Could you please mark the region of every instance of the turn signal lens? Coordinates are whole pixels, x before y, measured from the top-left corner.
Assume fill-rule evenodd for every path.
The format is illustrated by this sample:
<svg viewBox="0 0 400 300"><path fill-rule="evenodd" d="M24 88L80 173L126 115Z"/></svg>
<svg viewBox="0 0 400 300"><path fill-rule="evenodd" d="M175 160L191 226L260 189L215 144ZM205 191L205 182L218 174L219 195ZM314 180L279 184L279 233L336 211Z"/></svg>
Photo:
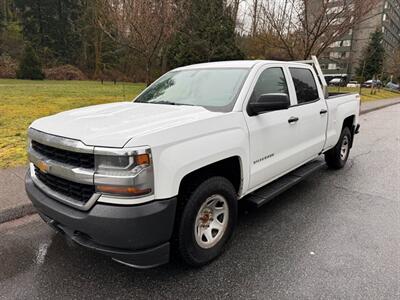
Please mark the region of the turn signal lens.
<svg viewBox="0 0 400 300"><path fill-rule="evenodd" d="M128 196L139 196L147 194L151 192L150 188L145 189L141 189L133 187L116 186L98 185L100 186L96 186L96 187L98 191L110 194L116 194Z"/></svg>
<svg viewBox="0 0 400 300"><path fill-rule="evenodd" d="M150 158L149 154L145 153L147 154L140 154L135 156L135 161L136 165L150 165Z"/></svg>

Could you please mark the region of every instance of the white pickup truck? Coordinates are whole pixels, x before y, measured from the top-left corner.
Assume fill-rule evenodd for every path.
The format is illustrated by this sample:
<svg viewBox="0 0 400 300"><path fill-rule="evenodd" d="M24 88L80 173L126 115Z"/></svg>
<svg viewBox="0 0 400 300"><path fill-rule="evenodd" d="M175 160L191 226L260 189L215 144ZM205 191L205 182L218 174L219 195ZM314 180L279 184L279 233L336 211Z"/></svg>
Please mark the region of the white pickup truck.
<svg viewBox="0 0 400 300"><path fill-rule="evenodd" d="M81 245L111 256L114 260L135 267L152 267L168 262L172 252L192 266L199 266L209 263L222 252L232 234L236 224L238 200L260 206L324 165L337 169L344 167L353 143L354 134L358 132L360 98L357 94L328 95L325 82L316 59L312 61L296 62L262 61L235 61L208 63L182 67L168 72L142 92L134 101L100 105L72 110L34 121L29 128L29 148L30 168L26 177L26 191L43 219L54 228ZM325 161L318 159L324 153Z"/></svg>

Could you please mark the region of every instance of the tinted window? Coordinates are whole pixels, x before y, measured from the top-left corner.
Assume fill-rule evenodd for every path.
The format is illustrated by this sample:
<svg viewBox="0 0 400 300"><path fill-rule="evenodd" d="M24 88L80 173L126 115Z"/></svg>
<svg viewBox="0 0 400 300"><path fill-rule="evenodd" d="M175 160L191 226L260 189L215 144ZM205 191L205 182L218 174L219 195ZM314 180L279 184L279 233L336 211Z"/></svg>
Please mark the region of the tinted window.
<svg viewBox="0 0 400 300"><path fill-rule="evenodd" d="M251 97L251 102L256 102L261 95L271 93L283 93L288 95L288 90L286 80L282 68L268 68L262 72L254 88L253 93Z"/></svg>
<svg viewBox="0 0 400 300"><path fill-rule="evenodd" d="M295 87L298 103L299 104L314 101L319 98L317 87L312 73L309 69L295 68L290 68L290 70L293 80Z"/></svg>

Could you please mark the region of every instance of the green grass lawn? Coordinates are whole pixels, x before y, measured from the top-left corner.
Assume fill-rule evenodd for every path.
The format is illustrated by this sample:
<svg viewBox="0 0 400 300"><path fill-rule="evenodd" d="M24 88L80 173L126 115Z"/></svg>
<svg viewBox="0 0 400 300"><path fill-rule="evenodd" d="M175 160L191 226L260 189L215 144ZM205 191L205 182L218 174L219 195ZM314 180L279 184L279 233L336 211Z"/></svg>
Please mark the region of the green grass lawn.
<svg viewBox="0 0 400 300"><path fill-rule="evenodd" d="M120 101L127 101L132 99L144 88L144 84L117 83L117 85L107 82L102 85L100 82L90 81L40 81L8 80L0 79L0 168L11 167L25 164L27 162L26 147L26 136L27 128L32 121L38 118L75 108L98 104Z"/></svg>
<svg viewBox="0 0 400 300"><path fill-rule="evenodd" d="M118 83L117 85L108 82L103 85L99 82L91 81L41 81L7 80L0 79L0 168L11 167L25 164L27 162L26 147L26 136L27 128L32 121L38 118L74 108L117 101L131 100L144 88L143 84ZM382 90L373 96L369 94L370 89L362 89L362 101L366 101L384 98L400 97L398 94ZM358 89L340 88L340 91L358 92ZM331 91L337 91L337 88L330 88Z"/></svg>
<svg viewBox="0 0 400 300"><path fill-rule="evenodd" d="M375 95L371 95L371 89L369 88L362 88L361 93L361 99L363 102L367 101L385 99L391 98L400 97L400 93L397 93L382 89L381 88L378 92L378 89ZM346 92L359 93L359 88L354 88L340 87L340 89L337 87L329 87L329 91L332 92Z"/></svg>

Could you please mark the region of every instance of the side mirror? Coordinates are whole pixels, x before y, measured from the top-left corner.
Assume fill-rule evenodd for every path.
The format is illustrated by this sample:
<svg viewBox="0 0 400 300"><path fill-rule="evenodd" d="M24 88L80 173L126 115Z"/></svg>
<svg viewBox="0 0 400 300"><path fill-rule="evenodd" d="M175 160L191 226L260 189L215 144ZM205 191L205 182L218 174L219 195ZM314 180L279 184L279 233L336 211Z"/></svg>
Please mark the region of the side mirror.
<svg viewBox="0 0 400 300"><path fill-rule="evenodd" d="M290 106L290 100L288 95L283 93L268 93L270 94L265 94L261 95L257 101L258 102L253 102L249 103L249 109L248 111L251 116L260 114L261 113L269 111L273 111L277 110L288 109Z"/></svg>

